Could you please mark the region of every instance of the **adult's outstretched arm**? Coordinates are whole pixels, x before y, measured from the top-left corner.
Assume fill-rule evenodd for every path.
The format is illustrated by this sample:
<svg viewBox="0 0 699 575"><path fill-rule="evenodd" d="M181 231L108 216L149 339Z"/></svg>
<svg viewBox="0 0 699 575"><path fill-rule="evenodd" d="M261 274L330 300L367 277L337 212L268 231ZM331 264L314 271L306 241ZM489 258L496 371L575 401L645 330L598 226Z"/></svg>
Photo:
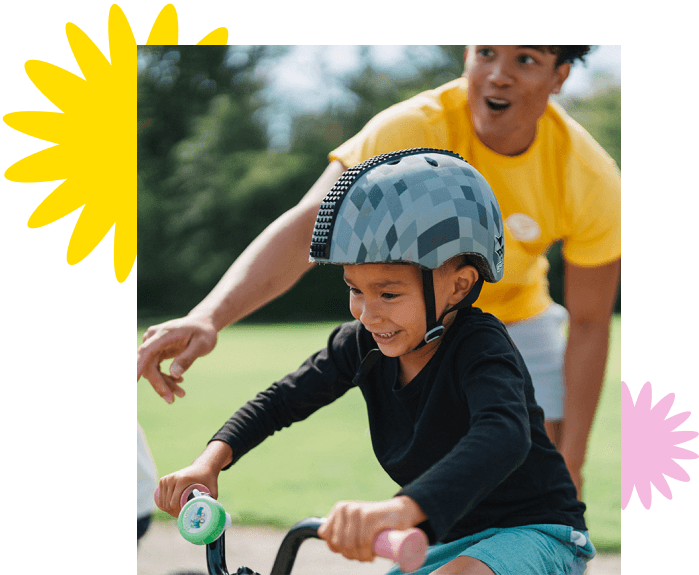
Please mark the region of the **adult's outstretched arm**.
<svg viewBox="0 0 699 575"><path fill-rule="evenodd" d="M185 393L179 384L183 381L182 375L196 359L211 352L216 345L218 332L225 327L245 317L286 292L313 266L308 261L311 236L319 205L345 169L339 160L331 162L311 188L296 206L285 213L266 228L235 261L210 293L185 317L175 319L150 327L145 333L137 354L137 379L143 376L150 382L156 392L170 404L176 396L183 397ZM160 370L161 362L174 358L169 375Z"/></svg>

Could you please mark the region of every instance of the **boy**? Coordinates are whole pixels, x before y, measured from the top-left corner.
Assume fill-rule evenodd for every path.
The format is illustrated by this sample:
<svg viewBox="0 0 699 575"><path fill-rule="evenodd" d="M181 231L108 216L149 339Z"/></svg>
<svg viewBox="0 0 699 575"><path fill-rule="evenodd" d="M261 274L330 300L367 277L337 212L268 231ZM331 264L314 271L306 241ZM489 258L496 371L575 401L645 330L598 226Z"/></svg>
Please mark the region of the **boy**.
<svg viewBox="0 0 699 575"><path fill-rule="evenodd" d="M497 282L502 278L504 258L503 225L497 201L485 179L454 152L420 148L376 156L343 174L319 208L311 248L311 261L344 265L344 278L350 289L350 310L356 321L334 329L327 348L308 359L303 366L248 402L223 426L193 465L161 479L158 506L176 517L181 493L190 483L203 483L217 496L217 476L272 433L307 417L357 385L367 404L373 447L380 464L402 488L394 498L379 502L338 502L319 533L331 549L350 559L373 560L372 541L381 529L421 526L433 544L421 573L549 575L582 573L595 550L587 538L584 510L563 460L546 435L542 410L536 403L530 375L501 321L472 307L484 281Z"/></svg>

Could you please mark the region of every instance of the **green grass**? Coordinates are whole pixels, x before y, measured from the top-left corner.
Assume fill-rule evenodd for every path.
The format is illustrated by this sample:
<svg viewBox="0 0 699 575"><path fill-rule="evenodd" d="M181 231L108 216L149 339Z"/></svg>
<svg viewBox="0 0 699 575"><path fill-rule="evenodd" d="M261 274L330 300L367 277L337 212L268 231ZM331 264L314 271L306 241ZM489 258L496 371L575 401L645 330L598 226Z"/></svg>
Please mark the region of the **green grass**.
<svg viewBox="0 0 699 575"><path fill-rule="evenodd" d="M327 514L335 502L342 499L379 500L392 496L399 488L381 469L372 452L364 403L359 390L351 390L347 395L303 422L274 435L220 476L219 499L239 523L288 526L307 516ZM142 378L138 385L138 419L144 429L161 476L186 466L199 454L211 437L239 406L282 376L295 369L314 351L323 347L334 324L235 326L221 332L216 350L210 355L199 359L185 375L186 397L168 406ZM620 550L620 319L616 317L606 383L593 430L585 473L585 490L588 507L587 522L599 550ZM158 511L156 518L170 517Z"/></svg>

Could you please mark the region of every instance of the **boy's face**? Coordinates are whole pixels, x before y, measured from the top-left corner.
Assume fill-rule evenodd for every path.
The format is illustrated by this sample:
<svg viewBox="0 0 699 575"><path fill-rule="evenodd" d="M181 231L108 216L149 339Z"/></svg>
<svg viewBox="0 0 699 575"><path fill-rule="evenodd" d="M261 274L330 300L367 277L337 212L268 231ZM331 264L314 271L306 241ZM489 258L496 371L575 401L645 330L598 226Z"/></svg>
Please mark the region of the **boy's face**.
<svg viewBox="0 0 699 575"><path fill-rule="evenodd" d="M344 265L344 280L350 288L350 310L354 318L360 321L372 335L382 353L390 357L398 357L412 351L422 340L426 331L426 317L421 274L418 268L412 265L385 264ZM438 317L449 304L451 292L450 285L452 278L442 273L434 273L434 284ZM428 345L421 349L427 351L429 347L436 349L436 345Z"/></svg>
<svg viewBox="0 0 699 575"><path fill-rule="evenodd" d="M506 155L516 155L525 151L534 140L538 120L543 115L550 95L559 93L570 70L570 64L555 65L557 56L540 47L497 45L478 45L467 47L465 74L468 80L469 103L474 129L480 140L494 151Z"/></svg>

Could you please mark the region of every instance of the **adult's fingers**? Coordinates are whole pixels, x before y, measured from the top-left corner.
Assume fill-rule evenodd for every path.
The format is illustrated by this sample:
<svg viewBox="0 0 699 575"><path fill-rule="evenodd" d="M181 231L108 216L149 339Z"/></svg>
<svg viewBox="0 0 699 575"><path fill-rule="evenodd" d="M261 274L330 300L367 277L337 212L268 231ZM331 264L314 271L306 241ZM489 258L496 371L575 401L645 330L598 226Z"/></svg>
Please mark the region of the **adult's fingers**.
<svg viewBox="0 0 699 575"><path fill-rule="evenodd" d="M150 326L144 333L142 337L142 342L144 342L151 338L156 332L159 326Z"/></svg>
<svg viewBox="0 0 699 575"><path fill-rule="evenodd" d="M161 372L157 367L147 366L147 370L142 374L149 382L155 391L159 395L169 404L173 404L176 395L179 397L184 397L186 391L177 384L183 380L176 380L170 376Z"/></svg>
<svg viewBox="0 0 699 575"><path fill-rule="evenodd" d="M168 386L177 397L181 398L185 396L186 394L185 390L178 384L184 380L181 378L174 378L167 374L160 372L162 377L165 381Z"/></svg>
<svg viewBox="0 0 699 575"><path fill-rule="evenodd" d="M144 343L137 349L137 381L143 376L147 377L146 372L152 372L159 362L156 354L157 348L152 345L153 344L146 343L144 338Z"/></svg>
<svg viewBox="0 0 699 575"><path fill-rule="evenodd" d="M157 326L148 330L154 330L153 335L143 342L139 347L137 351L137 379L146 374L149 366L155 367L159 365L163 360L174 357L185 349L189 343L192 336L192 330L180 328L163 330L164 329L156 330Z"/></svg>
<svg viewBox="0 0 699 575"><path fill-rule="evenodd" d="M170 375L176 379L181 381L182 375L189 369L196 359L210 353L215 346L217 341L217 337L215 333L213 334L207 333L200 333L190 339L189 343L182 352L176 355L170 367Z"/></svg>
<svg viewBox="0 0 699 575"><path fill-rule="evenodd" d="M137 381L143 376L148 380L155 391L169 403L174 402L174 396L182 397L186 394L179 385L183 380L182 376L176 377L162 373L160 369L160 364L163 360L175 356L183 345L179 341L172 338L160 338L160 342L155 338L140 346L137 353Z"/></svg>

